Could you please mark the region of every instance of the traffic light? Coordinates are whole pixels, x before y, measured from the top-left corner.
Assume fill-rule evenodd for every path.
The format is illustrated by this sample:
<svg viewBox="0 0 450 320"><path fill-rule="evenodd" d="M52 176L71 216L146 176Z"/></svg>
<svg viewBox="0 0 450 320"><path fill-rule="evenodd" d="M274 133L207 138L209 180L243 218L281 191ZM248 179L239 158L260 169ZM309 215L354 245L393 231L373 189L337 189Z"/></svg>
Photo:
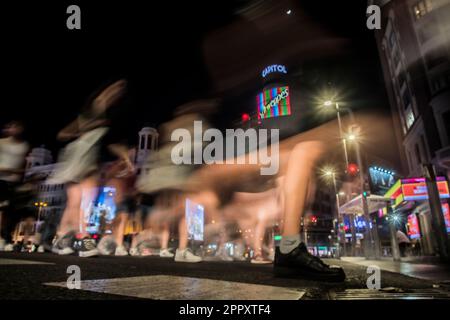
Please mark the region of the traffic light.
<svg viewBox="0 0 450 320"><path fill-rule="evenodd" d="M367 198L368 196L368 192L367 191L363 191L362 195L363 195L364 198Z"/></svg>
<svg viewBox="0 0 450 320"><path fill-rule="evenodd" d="M242 122L244 123L250 120L250 117L248 113L243 113L242 116Z"/></svg>
<svg viewBox="0 0 450 320"><path fill-rule="evenodd" d="M350 163L347 168L347 172L349 175L354 176L359 172L359 168L357 164L353 163Z"/></svg>

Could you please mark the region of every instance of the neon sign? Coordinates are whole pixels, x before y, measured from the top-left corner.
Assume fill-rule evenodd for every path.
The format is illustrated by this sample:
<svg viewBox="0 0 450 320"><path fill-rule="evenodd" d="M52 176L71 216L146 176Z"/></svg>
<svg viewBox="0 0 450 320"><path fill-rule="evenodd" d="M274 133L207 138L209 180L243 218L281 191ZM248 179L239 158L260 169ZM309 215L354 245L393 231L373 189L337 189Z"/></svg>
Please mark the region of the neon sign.
<svg viewBox="0 0 450 320"><path fill-rule="evenodd" d="M282 65L280 65L274 64L276 65L271 65L266 67L262 72L262 77L265 78L268 74L276 72L278 73L282 73L287 74L286 66Z"/></svg>
<svg viewBox="0 0 450 320"><path fill-rule="evenodd" d="M291 115L291 109L289 91L289 87L277 87L270 89L264 91L257 96L258 119L262 119L281 116L287 115Z"/></svg>

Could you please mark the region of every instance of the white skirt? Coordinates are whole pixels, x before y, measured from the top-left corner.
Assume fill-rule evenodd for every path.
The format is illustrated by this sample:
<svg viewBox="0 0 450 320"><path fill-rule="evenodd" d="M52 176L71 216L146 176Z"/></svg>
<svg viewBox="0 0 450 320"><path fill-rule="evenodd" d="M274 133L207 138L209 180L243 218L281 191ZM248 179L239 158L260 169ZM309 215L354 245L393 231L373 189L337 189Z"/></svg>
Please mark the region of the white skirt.
<svg viewBox="0 0 450 320"><path fill-rule="evenodd" d="M100 127L85 133L77 139L66 146L60 153L58 157L58 162L47 181L48 184L62 184L72 182L76 183L81 181L98 168L99 148L99 140L107 133L108 128L104 127Z"/></svg>

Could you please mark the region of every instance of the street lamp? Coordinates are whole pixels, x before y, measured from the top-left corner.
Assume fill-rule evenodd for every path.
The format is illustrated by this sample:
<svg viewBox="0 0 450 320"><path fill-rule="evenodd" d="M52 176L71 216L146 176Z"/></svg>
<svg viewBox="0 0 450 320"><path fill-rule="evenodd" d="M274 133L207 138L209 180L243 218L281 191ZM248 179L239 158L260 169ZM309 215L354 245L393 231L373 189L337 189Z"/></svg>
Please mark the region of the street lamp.
<svg viewBox="0 0 450 320"><path fill-rule="evenodd" d="M38 206L38 218L37 222L40 222L41 212L43 207L47 207L48 205L48 203L42 201L40 202L35 202L34 204L37 208Z"/></svg>
<svg viewBox="0 0 450 320"><path fill-rule="evenodd" d="M350 133L347 137L349 141L355 141L356 139L356 135L352 133Z"/></svg>

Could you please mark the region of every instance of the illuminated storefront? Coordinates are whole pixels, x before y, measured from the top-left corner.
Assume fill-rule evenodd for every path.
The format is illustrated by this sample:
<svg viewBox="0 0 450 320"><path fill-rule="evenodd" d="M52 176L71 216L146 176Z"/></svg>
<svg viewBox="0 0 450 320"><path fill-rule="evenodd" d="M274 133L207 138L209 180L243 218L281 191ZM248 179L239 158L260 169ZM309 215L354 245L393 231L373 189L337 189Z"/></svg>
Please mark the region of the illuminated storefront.
<svg viewBox="0 0 450 320"><path fill-rule="evenodd" d="M385 197L391 199L394 211L406 217L406 230L408 235L411 240L416 240L421 242L421 246L424 254L434 254L434 244L432 226L432 215L431 217L428 201L428 193L425 178L409 178L399 180L386 192ZM437 177L437 185L441 201L444 218L448 233L450 233L450 219L448 199L450 199L448 183L444 177ZM387 211L385 208L382 213L386 215Z"/></svg>

